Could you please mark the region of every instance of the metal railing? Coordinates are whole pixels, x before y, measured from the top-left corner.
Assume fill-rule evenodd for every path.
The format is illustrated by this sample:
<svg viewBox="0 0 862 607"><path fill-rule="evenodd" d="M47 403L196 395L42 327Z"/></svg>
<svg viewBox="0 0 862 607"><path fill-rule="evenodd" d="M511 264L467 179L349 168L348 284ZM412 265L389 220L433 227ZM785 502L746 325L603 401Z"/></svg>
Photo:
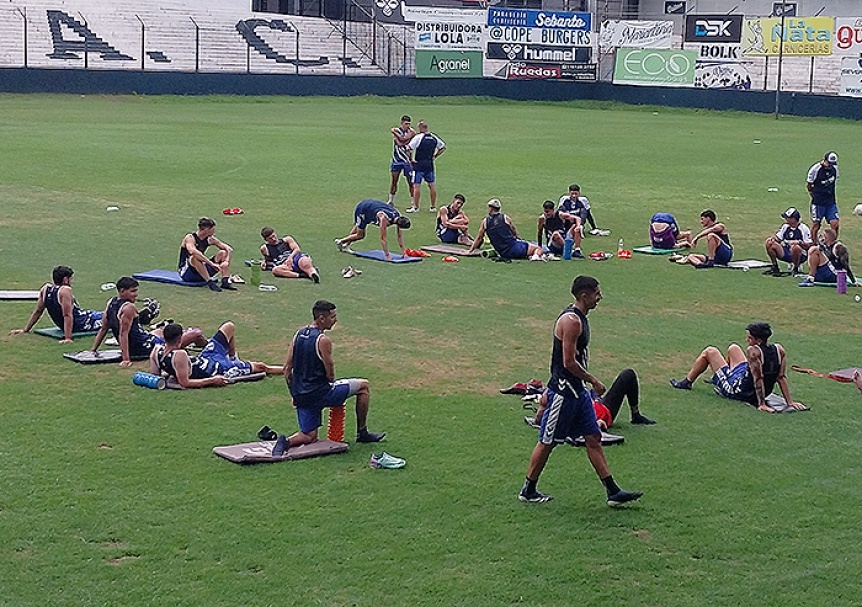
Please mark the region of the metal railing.
<svg viewBox="0 0 862 607"><path fill-rule="evenodd" d="M370 11L355 0L339 0L343 3L340 8L341 19L329 19L330 23L342 34L343 57L347 57L347 46L354 48L373 65L378 66L388 75L411 75L416 72L413 60L413 48L406 42L413 31L406 26L388 25L381 24ZM342 71L346 73L347 64L345 60ZM400 37L394 34L400 28Z"/></svg>

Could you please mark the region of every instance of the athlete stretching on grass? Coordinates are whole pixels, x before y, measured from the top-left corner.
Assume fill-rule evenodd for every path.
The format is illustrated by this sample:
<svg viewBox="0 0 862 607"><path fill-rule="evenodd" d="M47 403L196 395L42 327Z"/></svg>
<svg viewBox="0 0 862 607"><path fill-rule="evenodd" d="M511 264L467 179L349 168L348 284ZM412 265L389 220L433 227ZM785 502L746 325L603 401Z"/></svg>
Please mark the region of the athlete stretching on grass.
<svg viewBox="0 0 862 607"><path fill-rule="evenodd" d="M598 281L590 276L578 276L573 282L571 291L576 300L561 313L554 325L551 364L551 376L548 386L548 405L542 417L539 440L532 453L525 482L518 499L527 502L543 502L551 500L551 496L538 491L537 482L554 447L570 437L584 436L589 460L606 489L608 505L614 506L639 499L644 493L625 491L616 484L610 472L601 443L601 432L597 422L591 396L583 382L589 383L600 397L605 391L605 387L588 369L590 331L587 314L596 307L602 296Z"/></svg>
<svg viewBox="0 0 862 607"><path fill-rule="evenodd" d="M337 323L336 305L326 300L317 300L312 309L313 322L296 333L291 343L283 369L284 375L295 406L300 430L289 437L282 435L278 437L273 449L272 456L283 456L289 448L318 441L318 429L322 423L322 412L325 407L341 407L349 397L356 396L357 442L362 443L378 442L385 437L385 433L375 433L368 430L366 421L369 407L370 391L368 380L355 378L336 380L331 341L325 333Z"/></svg>

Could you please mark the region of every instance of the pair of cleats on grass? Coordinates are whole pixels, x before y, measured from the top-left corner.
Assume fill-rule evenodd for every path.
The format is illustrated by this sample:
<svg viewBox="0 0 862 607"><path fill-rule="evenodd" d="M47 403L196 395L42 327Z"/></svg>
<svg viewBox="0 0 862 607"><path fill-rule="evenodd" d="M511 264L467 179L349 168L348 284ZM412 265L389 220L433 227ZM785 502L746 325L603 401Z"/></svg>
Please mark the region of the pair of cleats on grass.
<svg viewBox="0 0 862 607"><path fill-rule="evenodd" d="M638 500L643 496L643 492L638 491L632 492L620 489L612 494L607 494L607 505L614 507ZM542 492L537 489L528 492L525 487L519 492L518 497L520 501L531 503L541 503L553 500L553 496Z"/></svg>
<svg viewBox="0 0 862 607"><path fill-rule="evenodd" d="M231 283L231 277L223 277L221 281L221 285L219 285L218 281L214 279L209 280L207 283L207 287L211 290L215 292L220 292L224 290L235 291L238 289Z"/></svg>

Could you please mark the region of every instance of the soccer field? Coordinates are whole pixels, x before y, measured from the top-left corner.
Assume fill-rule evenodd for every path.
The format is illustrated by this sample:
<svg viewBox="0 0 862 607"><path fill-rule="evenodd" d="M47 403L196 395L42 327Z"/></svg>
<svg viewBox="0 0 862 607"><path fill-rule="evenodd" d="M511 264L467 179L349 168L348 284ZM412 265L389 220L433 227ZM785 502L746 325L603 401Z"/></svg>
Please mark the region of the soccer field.
<svg viewBox="0 0 862 607"><path fill-rule="evenodd" d="M841 238L861 261L862 219L850 213L862 199L862 126L854 122L613 105L524 103L475 98L451 99L28 96L0 95L0 289L38 289L58 263L75 269L74 292L81 307L101 309L109 295L98 286L139 270L175 268L180 242L202 216L216 217L218 237L234 246L236 270L250 278L242 260L257 257L263 225L294 236L320 269L322 282L277 279L278 292L260 292L246 284L231 294L142 282L140 296L160 299L163 317L213 333L224 320L235 321L241 357L281 364L292 333L310 320L311 303L322 297L337 303L339 322L331 334L338 377L367 377L371 383L370 428L389 433L381 445L353 444L344 455L270 465L239 467L211 455L212 446L252 440L265 423L288 435L298 426L281 378L217 389L157 392L132 385L132 368L73 365L60 354L92 346L87 337L67 346L42 336L8 334L27 323L33 302L0 302L0 479L0 605L364 606L777 605L858 605L860 540L862 397L853 386L793 373L789 379L794 397L811 406L810 412L772 416L719 398L701 382L689 393L671 389L667 378L681 377L704 346L744 342L748 322L768 320L791 363L824 371L862 365L860 304L827 288L799 289L795 279L763 277L759 271L697 270L645 255L626 260L493 263L477 257L443 264L438 256L398 267L337 253L332 240L348 233L357 201L388 196L391 129L403 113L426 120L449 148L436 164L440 205L462 192L473 225L485 215L487 199L497 197L524 237L534 239L542 202L579 183L607 237L586 237L584 253L646 245L648 218L657 211L673 212L684 229L699 230L699 211L711 207L729 228L737 259L765 259L763 241L781 225L780 211L795 205L807 216L806 172L829 149L840 154ZM553 453L539 486L556 500L524 505L516 499L536 437L524 424L522 402L497 390L532 377L547 380L552 323L568 302L572 279L580 273L598 277L605 297L592 315L591 371L607 384L625 366L640 374L643 412L659 424L632 427L624 410L612 431L627 438L605 452L621 486L646 492L641 502L612 510L582 450L562 446ZM436 241L425 186L421 206L404 238L409 249ZM408 460L403 470L371 470L368 456L381 449ZM374 229L355 249L380 248ZM363 274L346 281L339 271L350 264ZM347 435L352 444L354 414L348 405ZM409 205L402 181L396 206ZM227 207L242 207L244 215L222 216Z"/></svg>

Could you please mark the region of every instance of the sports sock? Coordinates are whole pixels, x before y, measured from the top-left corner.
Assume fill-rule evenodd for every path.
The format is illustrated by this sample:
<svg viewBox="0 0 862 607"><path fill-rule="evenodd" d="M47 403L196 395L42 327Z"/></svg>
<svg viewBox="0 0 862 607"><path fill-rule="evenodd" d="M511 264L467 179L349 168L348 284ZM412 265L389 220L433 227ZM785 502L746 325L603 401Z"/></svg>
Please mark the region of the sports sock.
<svg viewBox="0 0 862 607"><path fill-rule="evenodd" d="M526 478L524 486L521 492L528 494L532 493L536 491L537 481Z"/></svg>
<svg viewBox="0 0 862 607"><path fill-rule="evenodd" d="M388 202L390 205L395 203L395 195L390 193Z"/></svg>
<svg viewBox="0 0 862 607"><path fill-rule="evenodd" d="M620 491L620 487L614 482L612 475L609 475L601 480L606 490L608 496L614 495Z"/></svg>

